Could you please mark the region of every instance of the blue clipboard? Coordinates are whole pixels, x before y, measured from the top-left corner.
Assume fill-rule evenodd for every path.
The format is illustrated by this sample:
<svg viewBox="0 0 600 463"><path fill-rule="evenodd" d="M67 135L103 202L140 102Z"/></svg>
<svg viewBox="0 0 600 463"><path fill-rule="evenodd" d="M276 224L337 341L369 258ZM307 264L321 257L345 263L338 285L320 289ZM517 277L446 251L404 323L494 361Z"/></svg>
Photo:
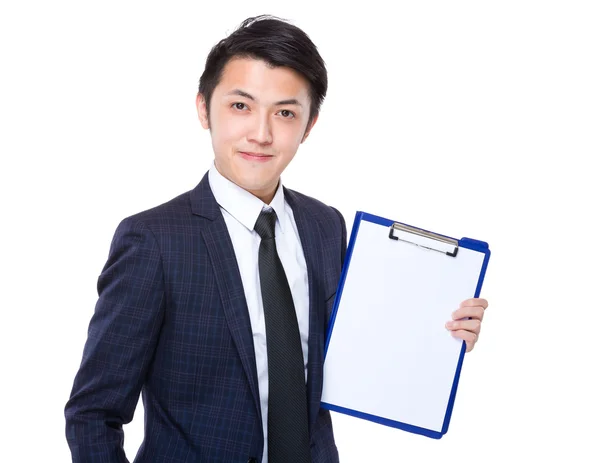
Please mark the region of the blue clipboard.
<svg viewBox="0 0 600 463"><path fill-rule="evenodd" d="M351 368L370 363L379 357L377 352L361 364L360 354L379 341L379 337L365 340L365 347L362 351L358 345L368 334L361 336L362 330L369 331L362 318L371 308L356 302L354 307L350 309L351 302L345 302L344 297L348 275L355 258L357 266L372 262L361 277L354 271L351 280L356 289L352 296L355 301L356 296L368 292L372 287L381 294L383 282L374 279L369 284L369 276L378 268L373 262L381 262L380 267L388 266L382 276L395 270L394 256L389 256L389 251L398 252L396 246L403 246L402 251L408 260L404 265L409 268L410 258L421 261L425 255L429 261L428 265L435 269L445 268L444 272L449 273L452 265L458 266L458 255L463 259L460 268L461 275L453 277L461 288L465 296L461 300L479 296L490 257L490 249L486 242L468 238L457 239L364 212L358 211L355 218L328 328L325 350L324 385L321 406L326 409L428 437L438 439L447 433L452 413L466 347L465 342L458 342L455 347L446 348L444 343L449 343L441 333L436 333L437 345L445 358L446 384L438 387L437 399L437 409L428 410L427 414L434 418L402 420L387 414L388 407L377 402L380 398L369 398L360 406L352 406L354 398L347 389L356 383L365 380L365 384L356 386L358 396L369 390L375 390L377 382L370 383L359 372L354 377ZM416 416L420 411L398 406L394 416ZM384 248L373 251L365 248L364 241L379 241ZM406 376L396 372L389 381L392 386L395 382L407 383ZM363 239L359 252L355 255L358 240ZM423 275L436 274L423 267ZM456 307L448 307L448 321L451 312ZM347 349L357 349L353 353L344 354ZM391 313L385 305L379 302L379 306ZM427 345L422 339L414 344ZM392 397L389 403L403 399ZM413 354L408 343L408 350L401 351ZM346 360L354 365L344 367ZM380 413L370 413L372 409L380 410ZM405 386L411 390L419 385ZM393 371L393 366L382 371ZM426 401L428 397L422 396L421 400ZM386 257L377 257L377 252ZM439 281L445 281L442 274ZM343 314L348 314L344 320ZM421 256L420 251L426 252ZM439 423L430 425L425 423Z"/></svg>

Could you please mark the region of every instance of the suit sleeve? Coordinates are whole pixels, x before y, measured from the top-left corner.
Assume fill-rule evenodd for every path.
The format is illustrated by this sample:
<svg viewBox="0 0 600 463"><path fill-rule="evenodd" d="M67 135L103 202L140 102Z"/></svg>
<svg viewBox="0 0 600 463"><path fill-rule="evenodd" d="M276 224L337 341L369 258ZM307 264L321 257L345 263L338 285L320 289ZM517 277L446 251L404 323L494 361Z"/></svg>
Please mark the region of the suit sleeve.
<svg viewBox="0 0 600 463"><path fill-rule="evenodd" d="M74 463L97 463L127 462L123 447L124 436L122 426L132 420L146 372L153 356L163 317L165 299L162 262L157 242L151 231L141 222L128 217L119 224L112 240L108 259L98 280L98 300L89 327L81 364L75 378L70 398L65 406L66 434Z"/></svg>
<svg viewBox="0 0 600 463"><path fill-rule="evenodd" d="M342 232L341 233L341 263L343 268L343 266L347 249L347 230L345 220L342 214L336 208L332 207L338 216L340 220Z"/></svg>

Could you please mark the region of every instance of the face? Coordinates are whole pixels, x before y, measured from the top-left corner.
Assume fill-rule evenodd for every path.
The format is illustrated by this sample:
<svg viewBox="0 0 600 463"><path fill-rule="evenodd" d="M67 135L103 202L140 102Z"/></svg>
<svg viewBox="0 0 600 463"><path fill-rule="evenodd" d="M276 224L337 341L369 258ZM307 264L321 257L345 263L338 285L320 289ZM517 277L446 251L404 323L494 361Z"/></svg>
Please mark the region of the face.
<svg viewBox="0 0 600 463"><path fill-rule="evenodd" d="M222 175L269 204L274 194L281 174L294 157L299 146L307 137L317 118L307 127L310 110L310 87L308 81L289 67L269 68L264 61L245 58L234 58L225 67L221 80L214 90L210 105L210 122L207 116L205 101L202 95L198 95L197 102L198 115L203 127L210 130L215 158L215 166Z"/></svg>

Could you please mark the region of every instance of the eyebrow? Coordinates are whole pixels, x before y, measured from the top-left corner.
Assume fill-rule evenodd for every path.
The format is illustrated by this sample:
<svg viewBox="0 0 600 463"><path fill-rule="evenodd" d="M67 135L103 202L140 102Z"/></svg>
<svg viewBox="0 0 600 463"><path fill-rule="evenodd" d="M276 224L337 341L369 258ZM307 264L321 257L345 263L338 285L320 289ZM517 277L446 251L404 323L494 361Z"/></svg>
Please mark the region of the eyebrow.
<svg viewBox="0 0 600 463"><path fill-rule="evenodd" d="M254 97L248 93L242 90L238 89L234 89L226 94L226 96L231 95L238 95L244 97L253 101L257 101ZM294 98L295 99L288 99L279 101L275 103L276 106L283 105L297 105L302 107L302 104L298 100Z"/></svg>

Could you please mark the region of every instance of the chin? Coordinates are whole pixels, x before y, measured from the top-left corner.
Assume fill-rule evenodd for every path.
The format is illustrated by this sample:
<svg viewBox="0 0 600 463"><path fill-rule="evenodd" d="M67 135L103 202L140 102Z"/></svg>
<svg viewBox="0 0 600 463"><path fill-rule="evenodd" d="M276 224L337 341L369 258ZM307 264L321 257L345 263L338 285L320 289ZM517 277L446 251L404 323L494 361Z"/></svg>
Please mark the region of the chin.
<svg viewBox="0 0 600 463"><path fill-rule="evenodd" d="M258 181L247 181L240 184L240 186L246 190L253 192L262 192L274 187L271 185L276 185L277 183L266 182Z"/></svg>
<svg viewBox="0 0 600 463"><path fill-rule="evenodd" d="M238 177L237 184L244 189L250 191L263 191L268 190L273 187L277 185L277 180L271 179L262 178L258 178L255 176L242 175Z"/></svg>

